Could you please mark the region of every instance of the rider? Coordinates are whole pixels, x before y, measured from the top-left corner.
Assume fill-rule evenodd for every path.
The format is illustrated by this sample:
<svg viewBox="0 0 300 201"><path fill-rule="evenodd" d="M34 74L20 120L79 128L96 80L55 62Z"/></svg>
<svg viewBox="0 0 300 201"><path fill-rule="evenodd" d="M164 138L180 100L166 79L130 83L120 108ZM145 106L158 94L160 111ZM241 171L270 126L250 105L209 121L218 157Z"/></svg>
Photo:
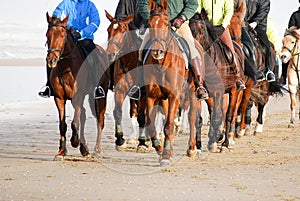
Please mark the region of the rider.
<svg viewBox="0 0 300 201"><path fill-rule="evenodd" d="M208 16L208 20L212 22L213 26L209 27L208 26L208 30L214 41L218 38L230 49L234 56L236 54L234 48L233 44L228 27L228 26L233 15L234 4L233 0L198 0L199 6L198 10L199 14L203 8L206 12ZM237 89L238 91L246 89L244 82L241 77L239 67L237 66L236 59L234 59L235 66L232 66L236 68L236 74L238 78L236 82Z"/></svg>
<svg viewBox="0 0 300 201"><path fill-rule="evenodd" d="M145 26L139 13L138 12L138 0L119 0L115 13L115 17L116 19L125 18L132 14L134 14L134 16L133 20L129 23L129 27L130 33L134 39L135 42L140 43L140 39L136 31L137 30ZM139 89L139 87L135 85L133 85L129 91L128 96L133 99L137 99L140 95L136 93ZM96 99L98 98L105 97L104 91L102 87L103 86L98 85L96 89L95 97Z"/></svg>
<svg viewBox="0 0 300 201"><path fill-rule="evenodd" d="M100 24L100 17L97 9L94 3L90 0L63 0L56 8L53 13L53 16L56 16L58 18L63 18L69 15L69 18L66 26L68 29L73 30L73 35L74 39L78 40L78 44L81 51L85 55L85 59L96 47L93 41L94 39L94 34L97 30ZM51 69L47 65L47 80L46 87L44 91L40 91L39 94L42 97L49 97L54 95L53 90L49 81Z"/></svg>
<svg viewBox="0 0 300 201"><path fill-rule="evenodd" d="M267 17L270 10L270 0L247 0L247 11L248 11L245 19L246 23L248 23L251 29L256 31L257 35L266 49L265 60L265 64L264 71L266 79L269 82L274 82L276 79L275 74L270 70L271 60L271 47L270 42L267 36Z"/></svg>
<svg viewBox="0 0 300 201"><path fill-rule="evenodd" d="M243 25L242 28L242 38L241 38L243 45L244 45L248 48L249 52L249 56L247 60L246 61L245 65L250 72L248 73L253 76L253 80L259 82L265 80L265 78L264 74L260 71L258 70L258 66L256 60L256 58L254 50L254 45L249 34L245 25L245 18L247 10L246 5L246 0L234 0L234 9L238 9L241 5L243 2L243 8L242 12L239 17Z"/></svg>
<svg viewBox="0 0 300 201"><path fill-rule="evenodd" d="M193 71L195 75L195 79L197 87L196 94L197 98L201 100L206 99L209 97L207 90L203 87L204 78L201 74L201 65L202 61L201 61L194 43L195 41L191 32L188 21L196 12L198 5L197 0L179 0L175 1L171 0L168 0L168 14L170 22L175 29L178 34L185 38L189 46L191 52L192 64ZM148 21L150 16L150 12L148 8L148 4L149 0L139 0L139 11L144 21ZM139 58L141 61L141 53ZM142 46L143 48L143 43Z"/></svg>

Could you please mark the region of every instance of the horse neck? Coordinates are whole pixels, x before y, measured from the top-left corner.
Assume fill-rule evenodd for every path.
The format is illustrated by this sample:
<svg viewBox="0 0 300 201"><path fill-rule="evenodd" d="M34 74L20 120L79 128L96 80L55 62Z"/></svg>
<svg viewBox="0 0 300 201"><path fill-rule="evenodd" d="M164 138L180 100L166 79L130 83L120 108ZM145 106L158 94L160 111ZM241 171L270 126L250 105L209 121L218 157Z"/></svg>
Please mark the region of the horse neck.
<svg viewBox="0 0 300 201"><path fill-rule="evenodd" d="M137 41L134 41L133 38L132 34L135 34L131 31L128 31L125 37L125 43L123 47L122 48L122 56L120 58L121 63L125 64L125 66L127 62L128 63L134 59L132 58L136 58L138 53Z"/></svg>

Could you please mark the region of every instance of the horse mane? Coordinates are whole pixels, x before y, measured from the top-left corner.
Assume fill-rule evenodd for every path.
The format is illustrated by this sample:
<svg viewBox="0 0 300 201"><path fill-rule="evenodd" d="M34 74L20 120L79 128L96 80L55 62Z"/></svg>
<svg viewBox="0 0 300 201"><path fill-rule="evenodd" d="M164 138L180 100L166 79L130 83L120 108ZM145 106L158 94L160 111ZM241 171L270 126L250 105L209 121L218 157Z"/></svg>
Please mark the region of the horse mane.
<svg viewBox="0 0 300 201"><path fill-rule="evenodd" d="M291 35L295 37L296 39L300 39L300 31L296 28L298 27L293 26L288 29L286 29L284 36L285 37L287 35Z"/></svg>

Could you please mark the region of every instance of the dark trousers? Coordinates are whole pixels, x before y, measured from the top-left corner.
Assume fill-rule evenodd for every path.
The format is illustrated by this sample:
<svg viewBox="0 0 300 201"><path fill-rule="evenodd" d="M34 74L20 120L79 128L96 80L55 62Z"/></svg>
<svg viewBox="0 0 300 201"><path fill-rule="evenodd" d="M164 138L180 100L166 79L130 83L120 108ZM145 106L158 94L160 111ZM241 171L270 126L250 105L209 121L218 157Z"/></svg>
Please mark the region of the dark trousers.
<svg viewBox="0 0 300 201"><path fill-rule="evenodd" d="M262 45L264 46L266 51L265 54L265 69L264 69L266 73L270 68L271 66L271 45L266 33L266 30L258 28L256 28L255 31L257 32L257 36L260 40Z"/></svg>

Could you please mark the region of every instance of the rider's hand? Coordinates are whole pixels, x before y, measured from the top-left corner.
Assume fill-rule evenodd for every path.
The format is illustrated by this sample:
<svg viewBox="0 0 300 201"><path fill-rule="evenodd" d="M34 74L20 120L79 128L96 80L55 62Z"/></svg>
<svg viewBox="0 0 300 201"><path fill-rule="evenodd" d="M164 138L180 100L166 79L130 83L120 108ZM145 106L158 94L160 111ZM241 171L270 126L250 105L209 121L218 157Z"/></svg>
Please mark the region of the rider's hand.
<svg viewBox="0 0 300 201"><path fill-rule="evenodd" d="M257 26L257 22L253 22L249 24L249 27L254 30L256 27Z"/></svg>
<svg viewBox="0 0 300 201"><path fill-rule="evenodd" d="M179 29L184 22L186 21L185 17L181 15L182 16L180 16L174 20L173 25L175 28Z"/></svg>
<svg viewBox="0 0 300 201"><path fill-rule="evenodd" d="M79 31L77 30L73 32L73 36L75 40L77 40L81 38L81 35Z"/></svg>

